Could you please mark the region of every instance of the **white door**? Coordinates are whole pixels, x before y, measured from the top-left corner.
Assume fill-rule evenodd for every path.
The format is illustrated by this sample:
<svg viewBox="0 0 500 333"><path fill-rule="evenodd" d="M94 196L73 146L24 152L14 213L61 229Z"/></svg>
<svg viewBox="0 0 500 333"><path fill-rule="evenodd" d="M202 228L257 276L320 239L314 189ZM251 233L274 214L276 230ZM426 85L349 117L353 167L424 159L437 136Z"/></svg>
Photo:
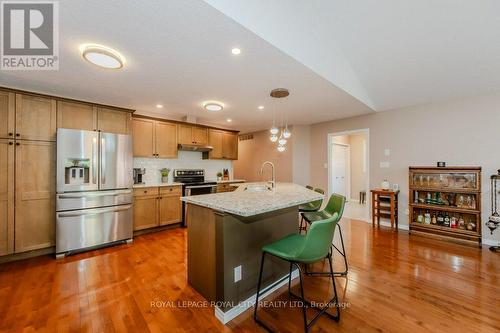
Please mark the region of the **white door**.
<svg viewBox="0 0 500 333"><path fill-rule="evenodd" d="M341 194L348 198L348 160L349 158L348 153L349 147L345 145L341 144L334 143L332 146L332 176L332 188L334 193Z"/></svg>

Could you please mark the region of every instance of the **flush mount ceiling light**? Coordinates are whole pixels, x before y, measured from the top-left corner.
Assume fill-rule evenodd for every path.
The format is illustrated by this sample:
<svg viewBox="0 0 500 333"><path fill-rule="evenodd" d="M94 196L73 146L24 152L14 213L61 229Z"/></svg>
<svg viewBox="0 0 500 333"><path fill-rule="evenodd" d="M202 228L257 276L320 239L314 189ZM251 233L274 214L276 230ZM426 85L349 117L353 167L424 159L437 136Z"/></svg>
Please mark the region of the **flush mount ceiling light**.
<svg viewBox="0 0 500 333"><path fill-rule="evenodd" d="M208 111L213 111L211 112L219 111L223 110L224 106L222 103L212 101L210 102L205 102L203 105L204 108Z"/></svg>
<svg viewBox="0 0 500 333"><path fill-rule="evenodd" d="M103 68L112 69L121 69L124 65L126 61L124 57L117 51L113 49L106 46L95 44L84 44L80 46L80 50L84 59L93 64Z"/></svg>
<svg viewBox="0 0 500 333"><path fill-rule="evenodd" d="M241 52L242 51L238 48L233 48L231 51L233 55L239 55Z"/></svg>
<svg viewBox="0 0 500 333"><path fill-rule="evenodd" d="M264 106L258 106L259 111L260 110L263 110L264 108Z"/></svg>
<svg viewBox="0 0 500 333"><path fill-rule="evenodd" d="M232 122L232 120L233 119L229 118L228 117L227 122Z"/></svg>
<svg viewBox="0 0 500 333"><path fill-rule="evenodd" d="M163 108L163 105L162 104L158 104L157 103L156 108Z"/></svg>

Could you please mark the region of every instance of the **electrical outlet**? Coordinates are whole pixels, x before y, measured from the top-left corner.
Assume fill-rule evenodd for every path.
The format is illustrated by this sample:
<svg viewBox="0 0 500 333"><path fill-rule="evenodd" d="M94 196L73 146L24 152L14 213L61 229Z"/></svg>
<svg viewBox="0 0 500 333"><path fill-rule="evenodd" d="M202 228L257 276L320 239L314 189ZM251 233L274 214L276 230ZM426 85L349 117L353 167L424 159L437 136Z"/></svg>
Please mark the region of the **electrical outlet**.
<svg viewBox="0 0 500 333"><path fill-rule="evenodd" d="M242 278L242 267L241 265L234 268L234 281L235 283L241 280Z"/></svg>
<svg viewBox="0 0 500 333"><path fill-rule="evenodd" d="M389 168L390 166L390 162L386 161L382 162L380 162L380 168Z"/></svg>

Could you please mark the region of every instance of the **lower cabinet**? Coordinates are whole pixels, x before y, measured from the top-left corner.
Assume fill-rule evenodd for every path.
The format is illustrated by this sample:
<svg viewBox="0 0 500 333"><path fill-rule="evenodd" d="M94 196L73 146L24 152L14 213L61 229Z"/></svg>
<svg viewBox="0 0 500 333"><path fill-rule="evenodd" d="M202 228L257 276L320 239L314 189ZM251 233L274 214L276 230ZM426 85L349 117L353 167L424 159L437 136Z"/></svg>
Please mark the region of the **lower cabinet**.
<svg viewBox="0 0 500 333"><path fill-rule="evenodd" d="M14 249L14 141L7 139L0 139L0 256L13 253Z"/></svg>
<svg viewBox="0 0 500 333"><path fill-rule="evenodd" d="M40 249L55 246L55 224L56 152L56 142L28 141L19 140L15 144L15 240L14 248L16 253Z"/></svg>
<svg viewBox="0 0 500 333"><path fill-rule="evenodd" d="M164 187L138 188L134 189L134 231L146 229L180 222L182 221L182 204L180 200L182 190L180 186L166 186Z"/></svg>

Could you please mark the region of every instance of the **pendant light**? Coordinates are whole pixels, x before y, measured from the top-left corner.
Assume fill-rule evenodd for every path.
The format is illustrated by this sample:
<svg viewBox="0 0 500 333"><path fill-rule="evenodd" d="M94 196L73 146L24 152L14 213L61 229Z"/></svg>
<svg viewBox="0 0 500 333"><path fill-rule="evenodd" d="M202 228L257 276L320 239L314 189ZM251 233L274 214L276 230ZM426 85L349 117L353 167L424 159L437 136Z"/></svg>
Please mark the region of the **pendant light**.
<svg viewBox="0 0 500 333"><path fill-rule="evenodd" d="M279 138L278 136L279 130L276 126L276 111L273 102L273 124L270 130L271 135L269 139L273 142L278 142L277 150L280 152L284 152L286 149L285 145L287 142L287 138L290 138L291 134L288 128L288 119L286 120L286 124L284 127L283 119L283 115L284 111L282 109L281 118L281 124L282 128ZM283 98L289 96L289 90L282 88L273 89L270 93L270 96L274 98Z"/></svg>

